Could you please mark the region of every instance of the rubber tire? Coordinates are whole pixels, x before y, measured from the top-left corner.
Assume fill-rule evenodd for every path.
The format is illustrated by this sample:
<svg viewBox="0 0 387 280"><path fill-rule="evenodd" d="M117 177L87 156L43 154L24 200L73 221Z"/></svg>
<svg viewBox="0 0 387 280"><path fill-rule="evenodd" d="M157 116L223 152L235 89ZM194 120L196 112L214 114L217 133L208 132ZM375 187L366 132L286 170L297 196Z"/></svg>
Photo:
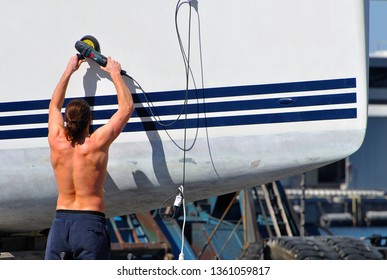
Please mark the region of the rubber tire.
<svg viewBox="0 0 387 280"><path fill-rule="evenodd" d="M383 256L376 248L362 240L351 237L335 236L316 236L300 237L286 237L272 238L267 240L264 250L264 258L274 260L356 260L379 260L383 259Z"/></svg>

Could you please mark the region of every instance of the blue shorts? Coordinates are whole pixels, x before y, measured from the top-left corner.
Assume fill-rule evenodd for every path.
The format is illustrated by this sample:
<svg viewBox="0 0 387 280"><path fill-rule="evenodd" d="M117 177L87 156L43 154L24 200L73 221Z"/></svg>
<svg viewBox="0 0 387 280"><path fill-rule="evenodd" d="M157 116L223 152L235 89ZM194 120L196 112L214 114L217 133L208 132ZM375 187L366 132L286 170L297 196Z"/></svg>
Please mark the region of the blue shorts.
<svg viewBox="0 0 387 280"><path fill-rule="evenodd" d="M111 247L109 234L107 228L105 216L103 213L94 211L61 210L57 210L55 219L53 221L48 237L45 258L47 260L76 259L94 260L103 260L110 259L111 251Z"/></svg>

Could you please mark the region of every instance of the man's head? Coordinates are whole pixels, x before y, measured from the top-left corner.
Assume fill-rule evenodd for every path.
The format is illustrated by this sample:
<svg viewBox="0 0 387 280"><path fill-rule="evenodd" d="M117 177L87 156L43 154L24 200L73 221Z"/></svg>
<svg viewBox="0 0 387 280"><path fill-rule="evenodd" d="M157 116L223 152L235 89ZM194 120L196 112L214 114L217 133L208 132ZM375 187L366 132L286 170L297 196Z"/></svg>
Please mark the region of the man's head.
<svg viewBox="0 0 387 280"><path fill-rule="evenodd" d="M65 119L66 125L65 130L66 140L74 142L78 142L82 136L84 136L86 129L90 126L91 117L90 106L85 100L81 99L75 99L68 103L65 110Z"/></svg>

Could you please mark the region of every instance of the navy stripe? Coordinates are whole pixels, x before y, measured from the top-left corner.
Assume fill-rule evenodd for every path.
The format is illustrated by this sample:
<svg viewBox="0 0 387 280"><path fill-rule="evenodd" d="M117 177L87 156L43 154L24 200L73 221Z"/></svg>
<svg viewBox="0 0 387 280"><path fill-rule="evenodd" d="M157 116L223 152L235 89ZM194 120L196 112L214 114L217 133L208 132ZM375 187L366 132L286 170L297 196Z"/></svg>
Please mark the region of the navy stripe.
<svg viewBox="0 0 387 280"><path fill-rule="evenodd" d="M262 94L271 94L282 93L299 92L310 91L339 89L352 88L356 88L356 78L349 78L347 79L320 80L316 81L292 82L285 83L271 84L255 85L214 88L209 88L202 90L190 90L187 92L182 90L176 91L147 93L147 97L153 102L183 100L186 94L188 99L225 97L232 97L253 95ZM147 101L142 93L138 95L138 97L142 103Z"/></svg>
<svg viewBox="0 0 387 280"><path fill-rule="evenodd" d="M257 85L239 86L203 89L186 91L182 90L163 92L157 92L147 93L146 96L142 93L133 93L133 97L136 102L143 102L152 101L150 102L165 101L184 100L186 94L188 99L225 97L255 95L258 94L269 94L297 92L323 90L327 90L351 88L356 88L356 78L345 78L343 79L320 80L312 81L292 82L284 83ZM47 109L50 101L51 100L47 99L45 100L12 102L0 103L0 112ZM88 97L84 98L93 106L118 104L116 95L110 95L108 96L102 96ZM66 98L63 106L65 106L72 98Z"/></svg>
<svg viewBox="0 0 387 280"><path fill-rule="evenodd" d="M48 114L35 114L37 115L17 116L0 117L0 125L15 125L30 124L47 123L48 121Z"/></svg>
<svg viewBox="0 0 387 280"><path fill-rule="evenodd" d="M259 115L248 115L225 117L202 118L192 119L187 119L187 121L181 119L175 122L172 126L169 126L165 129L184 129L185 127L190 128L210 127L231 126L236 126L251 125L275 123L300 122L305 121L331 120L338 119L351 119L357 117L357 109L334 109L332 110L309 111L301 112L278 113ZM124 129L125 132L136 131L144 131L161 130L165 128L157 122L149 121L145 121L140 123L129 123ZM92 129L96 129L100 126L96 126Z"/></svg>
<svg viewBox="0 0 387 280"><path fill-rule="evenodd" d="M202 113L227 112L245 110L278 109L284 108L341 104L352 104L357 102L355 92L309 96L298 96L284 99L276 97L257 100L249 100L225 101L209 103L205 103L205 99L201 103L184 106L183 103L186 93L185 91L171 91L167 92L156 92L145 94L133 94L133 98L136 104L136 110L132 117L141 117L176 115L181 113L196 114ZM238 126L258 124L343 119L357 118L357 108L341 109L317 110L304 112L293 112L249 115L205 118L196 118L185 121L183 117L176 120L164 121L169 125L166 129L180 129L189 128ZM253 95L323 90L344 89L356 88L356 78L348 79L341 79L314 81L261 85L228 87L224 88L214 88L199 90L188 90L187 95L188 99L195 99L204 98L225 97L237 97ZM12 139L23 138L46 137L48 132L47 128L30 128L28 129L14 129L0 131L0 139ZM0 103L0 112L28 110L47 109L49 104L49 100L42 100L38 101L31 101ZM14 125L48 123L48 114L35 114L33 115L0 117L0 125ZM151 121L131 122L125 127L124 132L139 131L151 131L165 129L159 122ZM85 98L92 106L118 104L116 95L108 96L90 97ZM140 105L149 101L163 101L180 100L182 104L167 106L151 106L151 109ZM93 120L109 119L116 110L93 111ZM68 98L65 102L64 107L72 99ZM102 125L94 125L93 129L97 128Z"/></svg>
<svg viewBox="0 0 387 280"><path fill-rule="evenodd" d="M193 104L187 105L187 113L190 114L218 112L247 110L270 109L309 106L315 106L339 104L345 104L356 103L356 93L346 93L344 94L321 95L315 96L307 96L293 97L291 98L293 102L288 104L280 104L279 99L275 98L259 100L229 101L230 102L218 102L202 104ZM150 110L149 108L137 106L136 111L134 112L132 117L143 117L155 115L158 116L177 115L181 113L183 109L183 105L170 105L166 106L158 106L154 107ZM0 125L15 125L28 124L47 123L48 119L48 114L36 114L36 115L0 117ZM114 109L110 110L93 111L93 120L108 119L117 111Z"/></svg>
<svg viewBox="0 0 387 280"><path fill-rule="evenodd" d="M259 100L251 100L235 101L193 104L187 105L187 114L221 112L225 112L247 110L274 109L289 108L294 107L315 106L341 104L347 104L356 103L356 93L347 93L345 94L322 95L316 96L292 97L292 102L288 104L281 104L279 98L275 98ZM152 112L153 112L156 116L177 115L183 110L183 105L176 105L172 106L159 106L153 107L151 112L149 108L141 107L136 108L137 113L133 116L153 116ZM97 118L101 117L97 111L94 115ZM108 115L103 115L105 119Z"/></svg>
<svg viewBox="0 0 387 280"><path fill-rule="evenodd" d="M178 120L171 126L166 127L168 130L175 129L209 127L241 126L258 124L279 123L310 121L344 119L350 119L357 118L357 112L356 108L351 109L340 109L324 110L300 112L278 113L259 115L251 115L224 117L202 118L190 119L186 121L183 119ZM47 128L38 128L34 129L28 129L14 130L0 131L0 139L34 138L35 137L46 137L48 132ZM164 127L157 122L149 121L144 121L142 122L130 123L124 128L124 132L143 131L152 131L165 129ZM92 127L95 130L102 125L96 125Z"/></svg>
<svg viewBox="0 0 387 280"><path fill-rule="evenodd" d="M31 110L48 109L49 104L50 100L38 100L36 101L30 101L10 102L0 103L0 112L19 111L27 110Z"/></svg>
<svg viewBox="0 0 387 280"><path fill-rule="evenodd" d="M32 138L43 137L47 137L48 133L48 129L46 128L36 128L34 129L28 129L12 130L0 131L0 140L11 139L15 139Z"/></svg>

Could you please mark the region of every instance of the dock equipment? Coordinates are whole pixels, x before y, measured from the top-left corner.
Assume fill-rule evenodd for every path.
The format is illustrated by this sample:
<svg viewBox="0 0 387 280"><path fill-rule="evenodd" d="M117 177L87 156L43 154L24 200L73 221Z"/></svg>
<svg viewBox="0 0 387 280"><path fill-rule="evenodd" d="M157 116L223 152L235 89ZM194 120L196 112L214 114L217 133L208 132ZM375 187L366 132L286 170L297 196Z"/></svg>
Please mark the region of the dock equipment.
<svg viewBox="0 0 387 280"><path fill-rule="evenodd" d="M171 247L163 232L159 227L153 217L149 212L142 213L130 214L109 219L112 232L112 258L116 258L120 259L124 258L131 259L166 259L170 258Z"/></svg>

